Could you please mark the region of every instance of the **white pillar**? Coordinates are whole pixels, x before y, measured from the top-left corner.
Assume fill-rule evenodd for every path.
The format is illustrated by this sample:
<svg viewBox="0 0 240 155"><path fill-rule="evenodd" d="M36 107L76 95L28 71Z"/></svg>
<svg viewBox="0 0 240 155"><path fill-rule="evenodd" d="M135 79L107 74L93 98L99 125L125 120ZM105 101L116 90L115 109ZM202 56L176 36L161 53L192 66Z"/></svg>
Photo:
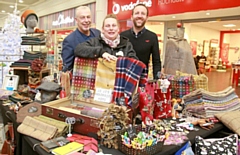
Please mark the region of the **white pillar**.
<svg viewBox="0 0 240 155"><path fill-rule="evenodd" d="M108 4L107 0L96 0L96 28L100 30L102 29L102 24L103 20L107 14L107 8Z"/></svg>

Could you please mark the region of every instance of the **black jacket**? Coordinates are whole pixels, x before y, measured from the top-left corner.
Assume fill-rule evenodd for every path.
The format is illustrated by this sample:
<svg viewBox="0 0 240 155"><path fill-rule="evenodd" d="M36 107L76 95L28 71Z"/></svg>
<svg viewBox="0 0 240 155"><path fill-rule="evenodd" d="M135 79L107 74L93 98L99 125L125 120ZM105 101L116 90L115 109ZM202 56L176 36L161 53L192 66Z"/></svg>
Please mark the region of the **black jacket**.
<svg viewBox="0 0 240 155"><path fill-rule="evenodd" d="M103 56L101 55L105 52L106 52L112 55L117 56L116 53L120 51L122 51L124 57L128 57L133 58L138 60L138 59L132 45L126 37L120 36L120 42L115 49L111 47L107 44L105 42L101 37L92 38L89 40L85 42L81 43L77 45L74 52L75 56L79 57L88 58L98 58Z"/></svg>

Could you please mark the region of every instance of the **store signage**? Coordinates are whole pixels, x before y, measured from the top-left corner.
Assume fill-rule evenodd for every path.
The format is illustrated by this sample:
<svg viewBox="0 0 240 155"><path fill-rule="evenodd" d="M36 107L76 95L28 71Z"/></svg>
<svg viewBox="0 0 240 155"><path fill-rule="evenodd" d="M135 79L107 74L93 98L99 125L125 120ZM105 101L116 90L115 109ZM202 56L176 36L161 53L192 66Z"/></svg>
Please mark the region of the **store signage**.
<svg viewBox="0 0 240 155"><path fill-rule="evenodd" d="M62 24L74 23L72 22L74 22L74 18L72 17L66 16L68 17L64 18L64 15L61 14L59 15L57 20L52 22L53 27L54 26L58 26Z"/></svg>
<svg viewBox="0 0 240 155"><path fill-rule="evenodd" d="M128 11L133 9L135 5L142 3L143 4L147 6L147 7L151 7L152 6L152 2L151 0L143 1L138 0L135 2L130 2L130 3L125 5L121 5L117 3L114 4L112 8L112 13L117 14L120 12Z"/></svg>
<svg viewBox="0 0 240 155"><path fill-rule="evenodd" d="M176 14L178 13L193 12L205 10L223 9L224 8L239 7L240 5L240 0L189 0L108 0L108 13L113 13L117 15L119 20L123 20L130 19L132 11L131 11L134 7L136 5L139 3L142 3L146 5L149 9L149 16L161 15Z"/></svg>
<svg viewBox="0 0 240 155"><path fill-rule="evenodd" d="M94 96L94 100L97 101L108 103L110 103L112 98L112 89L106 89L100 88L96 88L95 94Z"/></svg>

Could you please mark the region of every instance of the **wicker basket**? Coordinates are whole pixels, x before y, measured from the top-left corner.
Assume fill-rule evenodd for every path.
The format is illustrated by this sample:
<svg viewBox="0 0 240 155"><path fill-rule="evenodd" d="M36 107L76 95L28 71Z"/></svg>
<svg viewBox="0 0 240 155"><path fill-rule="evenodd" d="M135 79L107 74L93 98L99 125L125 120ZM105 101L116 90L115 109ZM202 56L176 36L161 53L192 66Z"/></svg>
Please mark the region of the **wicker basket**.
<svg viewBox="0 0 240 155"><path fill-rule="evenodd" d="M161 151L162 150L163 142L158 142L157 144L152 146L148 146L143 149L136 149L130 148L125 145L122 143L122 139L121 135L122 135L127 131L125 130L120 130L122 131L118 132L118 149L122 152L127 155L153 155ZM136 129L136 133L140 132L141 131L147 132L151 130L151 127L145 128L143 129L141 125L135 127Z"/></svg>

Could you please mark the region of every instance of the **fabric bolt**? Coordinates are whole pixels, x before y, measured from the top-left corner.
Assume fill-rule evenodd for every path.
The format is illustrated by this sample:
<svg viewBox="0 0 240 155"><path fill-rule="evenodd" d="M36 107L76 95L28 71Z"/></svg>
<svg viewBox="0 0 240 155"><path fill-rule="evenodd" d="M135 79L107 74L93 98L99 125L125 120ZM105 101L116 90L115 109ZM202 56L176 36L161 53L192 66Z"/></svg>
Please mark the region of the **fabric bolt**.
<svg viewBox="0 0 240 155"><path fill-rule="evenodd" d="M23 59L28 60L33 60L39 58L45 58L46 56L46 54L42 54L44 53L38 51L34 52L32 52L24 51L23 58Z"/></svg>
<svg viewBox="0 0 240 155"><path fill-rule="evenodd" d="M118 58L116 66L116 77L114 87L113 96L112 101L115 102L120 98L123 97L125 97L125 101L127 102L127 105L131 106L132 102L131 100L132 98L133 93L136 88L137 84L139 84L139 87L144 87L147 81L147 69L145 65L145 64L138 60L130 58L124 57L120 57L122 58Z"/></svg>
<svg viewBox="0 0 240 155"><path fill-rule="evenodd" d="M234 99L238 99L239 98L238 95L234 94L232 94L228 96L227 97L222 99L223 100L212 100L199 97L194 97L190 98L193 99L189 101L188 99L188 101L184 100L185 104L185 105L198 103L205 102L209 103L218 104L224 103Z"/></svg>
<svg viewBox="0 0 240 155"><path fill-rule="evenodd" d="M222 91L214 92L204 91L206 90L201 89L197 89L191 92L191 93L184 96L183 99L185 102L192 101L192 97L198 96L198 98L202 98L210 100L213 100L220 101L224 99L228 96L234 93L235 93L234 87L233 89L230 85L230 87L228 87Z"/></svg>
<svg viewBox="0 0 240 155"><path fill-rule="evenodd" d="M190 107L190 109L187 105L186 109L188 112L197 117L205 118L208 117L212 117L216 114L220 113L221 112L233 111L240 110L240 106L239 101L236 101L232 103L227 106L224 107L226 108L221 108L217 107L217 108L208 109L202 108L202 111L201 108L200 110L198 106L194 107Z"/></svg>

